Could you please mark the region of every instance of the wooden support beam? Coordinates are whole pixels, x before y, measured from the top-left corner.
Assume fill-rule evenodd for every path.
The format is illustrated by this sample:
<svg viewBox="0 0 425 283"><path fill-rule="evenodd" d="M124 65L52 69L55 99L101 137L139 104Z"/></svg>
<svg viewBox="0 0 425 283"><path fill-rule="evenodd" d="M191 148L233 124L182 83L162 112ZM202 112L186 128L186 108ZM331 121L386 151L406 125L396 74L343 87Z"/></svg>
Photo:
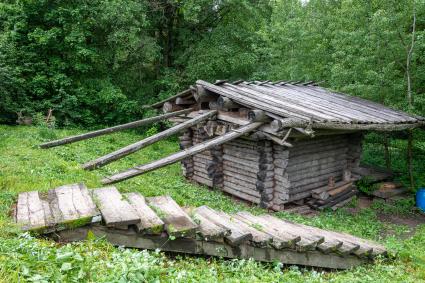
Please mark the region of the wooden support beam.
<svg viewBox="0 0 425 283"><path fill-rule="evenodd" d="M206 102L217 101L218 95L208 90L202 86L198 85L196 87L196 91L194 94L194 96L195 100L199 103Z"/></svg>
<svg viewBox="0 0 425 283"><path fill-rule="evenodd" d="M220 96L217 101L217 106L218 104L219 109L234 109L242 107L242 106L236 103L235 103L230 99L226 97L222 96Z"/></svg>
<svg viewBox="0 0 425 283"><path fill-rule="evenodd" d="M248 112L248 118L250 122L265 122L271 119L267 116L265 111L261 110L252 110Z"/></svg>
<svg viewBox="0 0 425 283"><path fill-rule="evenodd" d="M162 159L143 165L137 166L133 168L117 174L107 177L105 177L102 181L103 184L107 184L114 183L128 179L145 173L167 165L172 164L190 156L191 156L227 142L231 140L235 139L260 127L264 123L252 123L237 129L232 129L227 133L222 136L212 139L176 153Z"/></svg>
<svg viewBox="0 0 425 283"><path fill-rule="evenodd" d="M424 126L425 124L423 121L415 123L387 124L383 123L365 124L346 123L324 122L311 122L306 120L295 118L288 118L284 119L276 119L272 121L270 125L273 130L277 131L282 130L285 128L293 127L304 128L309 127L312 129L319 129L342 130L362 130L385 131L396 131L408 129L412 129L418 127Z"/></svg>
<svg viewBox="0 0 425 283"><path fill-rule="evenodd" d="M48 148L58 146L75 142L103 135L110 134L115 132L138 127L150 124L173 117L189 113L194 109L190 108L186 109L180 111L169 113L132 122L120 125L91 132L79 135L63 138L65 139L56 140L41 144L40 147L43 148Z"/></svg>
<svg viewBox="0 0 425 283"><path fill-rule="evenodd" d="M305 126L306 122L305 120L297 118L285 118L283 119L277 119L273 120L270 124L271 128L277 132L285 129L286 128L300 127Z"/></svg>
<svg viewBox="0 0 425 283"><path fill-rule="evenodd" d="M184 108L180 105L175 104L177 103L171 102L165 102L162 109L164 113L168 113L182 110Z"/></svg>
<svg viewBox="0 0 425 283"><path fill-rule="evenodd" d="M126 231L113 229L108 229L99 225L93 225L70 230L63 231L53 235L64 241L79 241L87 239L89 231L97 237L104 238L112 244L116 246L154 250L159 249L163 251L176 252L192 254L207 255L228 258L243 258L247 259L252 258L259 261L268 262L281 262L285 264L297 264L307 266L311 266L336 269L342 269L351 268L368 261L368 258L362 259L354 255L343 256L333 253L324 254L317 251L308 251L301 253L295 250L268 248L262 248L249 245L249 243L241 244L236 248L226 243L212 242L187 238L177 238L171 241L168 236L154 236L144 235L142 236L135 231L131 230Z"/></svg>
<svg viewBox="0 0 425 283"><path fill-rule="evenodd" d="M101 167L111 162L124 157L141 149L160 140L168 137L183 130L191 127L203 121L208 119L216 114L217 110L212 110L190 120L184 122L166 130L140 141L127 146L118 150L96 159L88 162L82 165L82 168L90 170L96 168Z"/></svg>
<svg viewBox="0 0 425 283"><path fill-rule="evenodd" d="M175 101L176 104L179 105L191 105L196 103L196 101L195 100L191 98L189 99L181 97L178 97Z"/></svg>
<svg viewBox="0 0 425 283"><path fill-rule="evenodd" d="M187 97L191 96L191 89L187 89L183 91L178 93L175 95L160 101L151 105L146 105L142 107L143 109L150 108L160 108L165 102L172 101L180 97Z"/></svg>

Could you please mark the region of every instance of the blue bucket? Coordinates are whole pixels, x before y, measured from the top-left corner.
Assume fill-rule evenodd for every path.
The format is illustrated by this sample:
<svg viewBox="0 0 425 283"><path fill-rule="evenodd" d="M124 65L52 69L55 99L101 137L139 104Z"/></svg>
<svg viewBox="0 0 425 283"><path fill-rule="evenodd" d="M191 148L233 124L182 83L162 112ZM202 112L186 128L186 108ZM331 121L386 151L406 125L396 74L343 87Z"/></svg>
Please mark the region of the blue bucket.
<svg viewBox="0 0 425 283"><path fill-rule="evenodd" d="M416 194L416 206L422 210L424 213L425 211L425 188L419 188Z"/></svg>

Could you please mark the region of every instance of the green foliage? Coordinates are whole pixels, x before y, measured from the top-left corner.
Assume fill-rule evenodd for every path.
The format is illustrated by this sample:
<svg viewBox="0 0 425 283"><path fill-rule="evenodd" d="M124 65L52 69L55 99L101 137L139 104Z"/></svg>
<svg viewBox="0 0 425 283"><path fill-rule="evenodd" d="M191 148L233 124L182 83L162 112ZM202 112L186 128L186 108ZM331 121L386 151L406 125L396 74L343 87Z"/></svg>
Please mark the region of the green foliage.
<svg viewBox="0 0 425 283"><path fill-rule="evenodd" d="M373 180L370 177L366 176L356 182L356 186L359 190L360 191L368 195L370 195L378 188L373 184Z"/></svg>
<svg viewBox="0 0 425 283"><path fill-rule="evenodd" d="M138 97L129 93L135 90L135 82L141 83L144 79L135 74L146 71L146 64L150 64L157 57L157 47L146 31L149 24L146 18L146 6L143 2L122 0L70 1L53 1L49 0L37 1L24 0L0 3L0 53L2 57L0 68L2 94L0 109L1 116L20 111L31 116L38 112L46 112L50 107L62 125L70 122L91 125L109 123L127 119L132 114L137 112L136 104Z"/></svg>

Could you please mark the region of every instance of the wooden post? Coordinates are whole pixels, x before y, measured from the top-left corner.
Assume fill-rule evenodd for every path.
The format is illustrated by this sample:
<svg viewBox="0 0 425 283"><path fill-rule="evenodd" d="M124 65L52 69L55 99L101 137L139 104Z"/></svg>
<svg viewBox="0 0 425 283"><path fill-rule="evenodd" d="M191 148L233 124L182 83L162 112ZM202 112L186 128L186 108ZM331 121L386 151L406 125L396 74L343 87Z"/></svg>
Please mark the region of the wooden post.
<svg viewBox="0 0 425 283"><path fill-rule="evenodd" d="M200 144L198 144L188 149L181 151L159 160L143 165L137 166L133 168L117 174L104 178L102 181L103 184L109 184L114 183L128 179L145 173L167 165L172 164L190 156L191 156L227 142L241 136L254 130L261 126L263 123L260 122L256 123L251 123L242 127L238 129L234 129L222 136L212 139Z"/></svg>
<svg viewBox="0 0 425 283"><path fill-rule="evenodd" d="M94 169L98 167L101 167L115 160L122 158L143 148L160 140L168 137L183 130L195 125L202 121L206 120L216 114L217 110L212 110L192 119L179 124L162 132L130 145L113 152L89 162L85 163L81 168L88 169Z"/></svg>
<svg viewBox="0 0 425 283"><path fill-rule="evenodd" d="M163 108L162 108L164 113L168 113L178 111L183 109L183 107L172 102L166 102L163 104Z"/></svg>
<svg viewBox="0 0 425 283"><path fill-rule="evenodd" d="M180 111L169 113L132 122L120 125L91 132L79 135L73 136L58 140L48 142L40 145L41 148L48 148L57 146L71 143L95 137L108 134L126 129L134 128L154 123L155 122L163 120L180 115L186 114L194 110L190 108L186 109Z"/></svg>
<svg viewBox="0 0 425 283"><path fill-rule="evenodd" d="M269 120L270 118L266 115L265 111L261 110L252 110L248 112L248 119L252 122L265 122Z"/></svg>
<svg viewBox="0 0 425 283"><path fill-rule="evenodd" d="M286 118L284 119L276 119L272 121L270 125L273 130L277 132L285 129L286 128L298 127L303 126L305 125L305 121L298 118Z"/></svg>
<svg viewBox="0 0 425 283"><path fill-rule="evenodd" d="M160 108L164 103L169 101L173 101L178 98L181 97L187 97L191 96L191 89L187 89L175 95L158 102L151 105L146 105L142 107L143 109L150 108Z"/></svg>
<svg viewBox="0 0 425 283"><path fill-rule="evenodd" d="M175 102L177 106L178 105L191 105L196 103L196 101L195 100L190 98L190 99L179 97L178 97Z"/></svg>
<svg viewBox="0 0 425 283"><path fill-rule="evenodd" d="M218 107L221 109L234 109L239 108L242 106L240 105L235 103L230 99L226 97L222 96L220 96L217 101Z"/></svg>
<svg viewBox="0 0 425 283"><path fill-rule="evenodd" d="M195 100L199 103L206 102L217 101L217 95L214 94L208 90L201 86L197 85L196 87L196 91L194 92L194 96Z"/></svg>
<svg viewBox="0 0 425 283"><path fill-rule="evenodd" d="M413 132L412 130L408 130L408 136L407 155L407 163L409 176L410 184L410 188L413 192L415 184L413 173Z"/></svg>

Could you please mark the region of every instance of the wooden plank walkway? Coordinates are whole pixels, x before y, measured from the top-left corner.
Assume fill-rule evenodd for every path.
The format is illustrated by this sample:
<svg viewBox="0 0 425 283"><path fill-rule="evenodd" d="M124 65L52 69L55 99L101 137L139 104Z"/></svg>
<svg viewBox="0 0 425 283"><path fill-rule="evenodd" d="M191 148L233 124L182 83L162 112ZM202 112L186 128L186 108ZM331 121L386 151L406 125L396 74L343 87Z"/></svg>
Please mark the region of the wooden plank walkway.
<svg viewBox="0 0 425 283"><path fill-rule="evenodd" d="M89 230L97 236L103 236L114 245L146 249L159 249L163 251L199 254L229 258L254 258L255 260L268 262L279 261L285 264L293 264L338 269L345 269L370 261L378 255L386 255L386 250L382 245L344 233L329 231L280 219L268 214L262 215L254 215L243 211L232 215L204 206L196 208L181 208L170 196L163 196L144 198L140 193L131 193L121 194L114 186L89 190L82 184L73 184L50 190L45 196L37 191L21 193L18 198L15 214L17 224L23 229L45 234L62 241L74 241L86 239Z"/></svg>
<svg viewBox="0 0 425 283"><path fill-rule="evenodd" d="M78 227L87 224L101 221L100 213L97 208L90 195L88 190L84 184L73 184L59 187L48 191L46 195L36 191L21 193L19 196L16 211L16 222L21 226L23 230L36 230L42 232L48 232L57 231L69 228Z"/></svg>

